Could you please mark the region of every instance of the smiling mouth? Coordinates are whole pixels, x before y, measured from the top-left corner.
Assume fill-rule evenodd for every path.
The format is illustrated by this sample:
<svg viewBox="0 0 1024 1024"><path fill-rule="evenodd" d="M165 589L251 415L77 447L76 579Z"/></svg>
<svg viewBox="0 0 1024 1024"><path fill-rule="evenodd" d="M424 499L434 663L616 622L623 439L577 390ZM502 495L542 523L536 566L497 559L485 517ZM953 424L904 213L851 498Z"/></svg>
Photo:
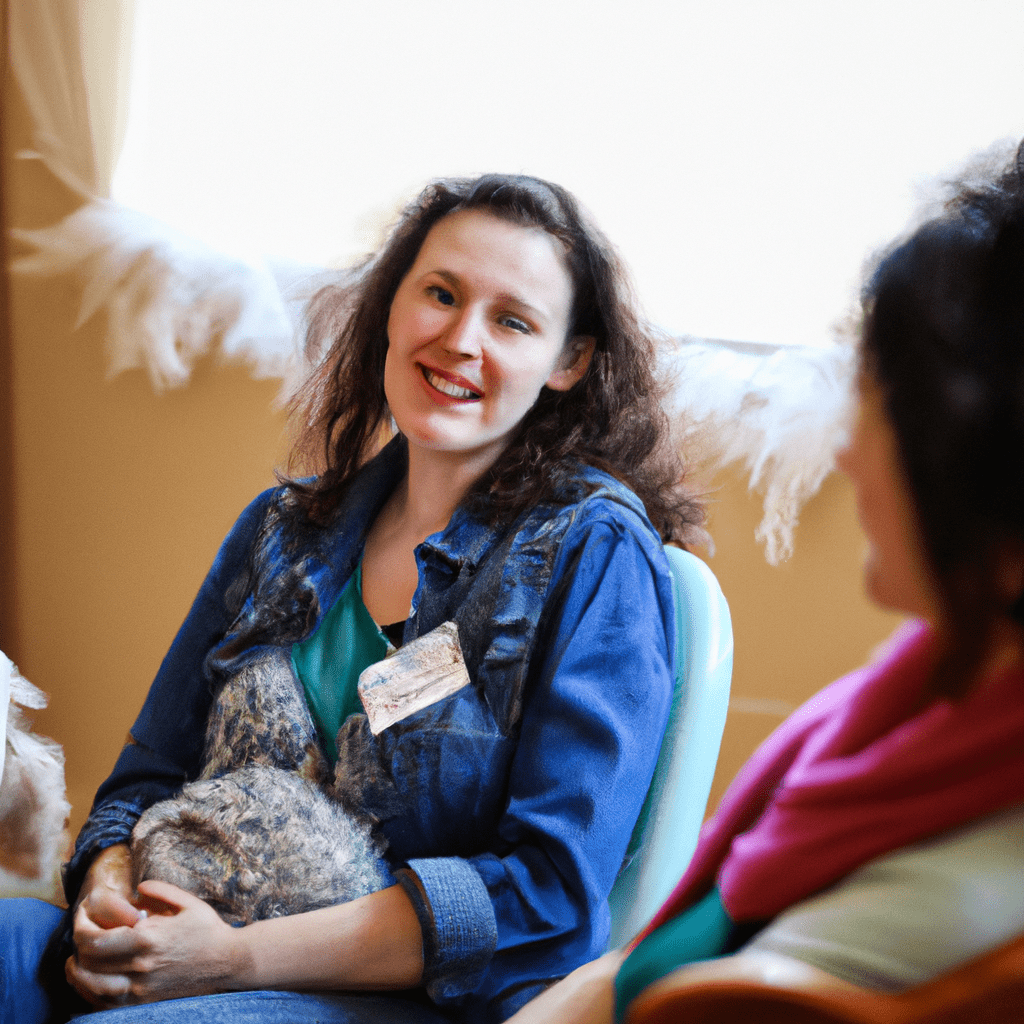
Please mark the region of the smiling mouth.
<svg viewBox="0 0 1024 1024"><path fill-rule="evenodd" d="M476 401L482 399L482 394L455 384L438 375L426 367L421 367L426 382L437 391L449 397L457 399Z"/></svg>

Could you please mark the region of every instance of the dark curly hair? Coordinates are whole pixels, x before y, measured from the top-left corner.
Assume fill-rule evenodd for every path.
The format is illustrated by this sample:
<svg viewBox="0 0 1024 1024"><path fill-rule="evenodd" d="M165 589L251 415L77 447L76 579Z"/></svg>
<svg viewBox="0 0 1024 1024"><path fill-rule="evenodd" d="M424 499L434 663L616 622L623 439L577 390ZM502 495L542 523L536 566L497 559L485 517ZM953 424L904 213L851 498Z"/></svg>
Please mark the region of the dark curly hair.
<svg viewBox="0 0 1024 1024"><path fill-rule="evenodd" d="M1024 551L1024 141L1010 162L980 177L976 174L956 182L942 212L883 255L863 293L862 370L881 387L914 503L925 551L952 635L944 677L966 679L979 658L992 618L1007 614L1024 626L1024 594L1008 605L997 575L1009 543Z"/></svg>
<svg viewBox="0 0 1024 1024"><path fill-rule="evenodd" d="M327 522L358 469L374 454L393 429L383 383L390 306L401 281L412 266L430 229L443 218L462 210L481 210L513 224L543 229L562 242L574 290L569 336L588 335L596 339L595 353L582 380L566 393L545 388L514 432L506 448L464 500L489 523L510 522L521 511L557 495L580 461L607 470L631 487L641 499L653 524L665 540L695 541L704 516L701 502L683 488L684 467L670 433L654 371L656 334L639 316L626 271L609 242L586 218L572 195L557 185L528 176L491 174L479 178L435 180L405 209L383 248L356 272L353 283L325 288L314 296L307 314L307 347L313 355L326 351L292 404L300 428L293 459L316 472L314 481L290 481L295 507L313 524Z"/></svg>

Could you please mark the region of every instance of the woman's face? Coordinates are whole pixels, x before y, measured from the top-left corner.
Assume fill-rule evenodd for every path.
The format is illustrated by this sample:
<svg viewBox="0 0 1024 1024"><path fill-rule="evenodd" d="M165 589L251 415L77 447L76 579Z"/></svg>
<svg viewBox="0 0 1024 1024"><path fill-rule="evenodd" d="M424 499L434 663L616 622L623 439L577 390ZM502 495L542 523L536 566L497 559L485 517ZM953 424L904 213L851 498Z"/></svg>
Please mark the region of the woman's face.
<svg viewBox="0 0 1024 1024"><path fill-rule="evenodd" d="M482 471L502 452L511 432L536 401L542 387L567 391L584 375L593 347L593 338L568 338L574 290L559 241L544 230L511 224L480 210L452 213L433 226L394 296L389 315L384 387L392 415L411 447L464 456Z"/></svg>
<svg viewBox="0 0 1024 1024"><path fill-rule="evenodd" d="M861 377L857 416L849 442L838 456L838 465L854 485L859 520L869 543L864 563L865 586L869 597L882 606L925 618L934 624L939 618L940 600L926 557L909 488L898 456L896 437L885 410L881 391L873 381Z"/></svg>

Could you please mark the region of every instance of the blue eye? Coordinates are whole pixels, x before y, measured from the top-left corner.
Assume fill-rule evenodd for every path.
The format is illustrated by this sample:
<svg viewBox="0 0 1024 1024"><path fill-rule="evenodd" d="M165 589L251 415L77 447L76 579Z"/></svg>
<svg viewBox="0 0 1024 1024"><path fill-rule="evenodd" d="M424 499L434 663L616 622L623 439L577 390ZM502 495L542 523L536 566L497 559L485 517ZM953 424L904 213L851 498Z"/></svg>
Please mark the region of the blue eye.
<svg viewBox="0 0 1024 1024"><path fill-rule="evenodd" d="M532 333L531 327L524 321L516 317L505 315L498 320L502 325L520 333L527 334Z"/></svg>
<svg viewBox="0 0 1024 1024"><path fill-rule="evenodd" d="M447 289L441 286L434 285L427 287L427 293L432 295L439 303L450 306L455 304L455 299L453 294Z"/></svg>

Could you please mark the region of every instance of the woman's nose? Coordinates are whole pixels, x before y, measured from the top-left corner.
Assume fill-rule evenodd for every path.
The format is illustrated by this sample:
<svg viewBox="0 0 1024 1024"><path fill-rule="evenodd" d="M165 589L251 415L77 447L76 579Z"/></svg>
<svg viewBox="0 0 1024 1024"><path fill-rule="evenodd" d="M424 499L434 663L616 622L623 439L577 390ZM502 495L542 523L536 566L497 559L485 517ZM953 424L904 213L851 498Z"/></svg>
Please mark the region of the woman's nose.
<svg viewBox="0 0 1024 1024"><path fill-rule="evenodd" d="M464 309L459 312L458 316L453 318L443 336L443 344L451 352L469 358L474 358L480 355L482 348L483 327L480 316L471 309Z"/></svg>

